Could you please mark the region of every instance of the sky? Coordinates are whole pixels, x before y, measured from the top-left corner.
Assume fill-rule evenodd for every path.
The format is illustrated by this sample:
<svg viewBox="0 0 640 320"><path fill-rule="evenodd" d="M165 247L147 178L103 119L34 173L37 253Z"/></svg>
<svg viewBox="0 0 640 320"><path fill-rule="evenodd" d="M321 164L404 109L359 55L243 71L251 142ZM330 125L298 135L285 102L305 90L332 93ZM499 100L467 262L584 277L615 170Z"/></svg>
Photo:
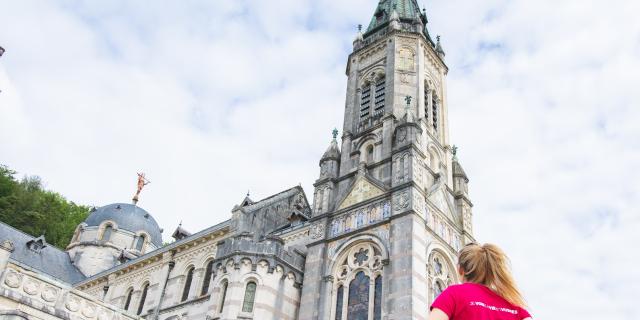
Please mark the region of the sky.
<svg viewBox="0 0 640 320"><path fill-rule="evenodd" d="M318 161L331 139L331 129L341 128L346 89L345 66L358 23L368 25L377 0L344 0L86 1L0 1L0 44L7 52L0 59L0 162L24 175L39 175L49 188L78 203L98 206L116 202L130 202L136 187L136 172L145 172L152 183L143 190L139 205L151 212L165 230L165 241L181 220L185 228L194 232L228 219L233 205L240 203L249 190L254 201L301 184L309 197L319 172ZM477 240L500 244L511 257L514 273L536 319L640 319L636 301L640 290L640 215L635 205L640 201L640 18L640 2L631 0L596 1L592 0L425 0L431 35L441 35L450 72L447 78L451 142L460 147L459 158L470 178L470 192L474 207L474 229Z"/></svg>

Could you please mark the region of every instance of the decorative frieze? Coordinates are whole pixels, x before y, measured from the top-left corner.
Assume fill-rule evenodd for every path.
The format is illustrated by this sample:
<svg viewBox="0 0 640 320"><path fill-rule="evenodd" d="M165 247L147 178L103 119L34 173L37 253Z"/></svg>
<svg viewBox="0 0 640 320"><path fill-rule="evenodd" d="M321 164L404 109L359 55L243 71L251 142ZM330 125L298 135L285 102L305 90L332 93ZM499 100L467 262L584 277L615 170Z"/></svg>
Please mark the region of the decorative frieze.
<svg viewBox="0 0 640 320"><path fill-rule="evenodd" d="M364 227L379 222L391 216L391 206L389 200L385 200L370 205L368 206L352 210L333 219L331 223L331 230L330 235L334 237L344 233L363 228Z"/></svg>

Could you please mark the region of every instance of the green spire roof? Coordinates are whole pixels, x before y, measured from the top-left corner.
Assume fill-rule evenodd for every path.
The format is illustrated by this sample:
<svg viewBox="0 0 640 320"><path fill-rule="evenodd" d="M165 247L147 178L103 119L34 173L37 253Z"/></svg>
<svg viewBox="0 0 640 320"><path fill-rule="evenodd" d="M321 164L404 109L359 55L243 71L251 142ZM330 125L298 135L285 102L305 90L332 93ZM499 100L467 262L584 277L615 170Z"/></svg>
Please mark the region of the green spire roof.
<svg viewBox="0 0 640 320"><path fill-rule="evenodd" d="M380 26L390 23L390 18L394 8L398 14L401 20L415 20L418 14L422 15L417 0L380 0L370 24L367 29L367 33L375 29ZM424 20L426 21L426 16Z"/></svg>

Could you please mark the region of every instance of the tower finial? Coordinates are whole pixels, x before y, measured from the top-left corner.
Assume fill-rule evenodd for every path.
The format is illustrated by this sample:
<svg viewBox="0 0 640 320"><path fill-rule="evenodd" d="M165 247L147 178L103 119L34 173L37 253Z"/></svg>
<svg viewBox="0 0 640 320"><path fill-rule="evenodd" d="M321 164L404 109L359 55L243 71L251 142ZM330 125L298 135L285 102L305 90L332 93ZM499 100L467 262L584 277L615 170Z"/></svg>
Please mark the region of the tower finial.
<svg viewBox="0 0 640 320"><path fill-rule="evenodd" d="M339 132L337 128L334 128L332 132L333 139L336 140Z"/></svg>
<svg viewBox="0 0 640 320"><path fill-rule="evenodd" d="M458 158L457 157L458 147L455 145L452 146L452 151L454 159Z"/></svg>

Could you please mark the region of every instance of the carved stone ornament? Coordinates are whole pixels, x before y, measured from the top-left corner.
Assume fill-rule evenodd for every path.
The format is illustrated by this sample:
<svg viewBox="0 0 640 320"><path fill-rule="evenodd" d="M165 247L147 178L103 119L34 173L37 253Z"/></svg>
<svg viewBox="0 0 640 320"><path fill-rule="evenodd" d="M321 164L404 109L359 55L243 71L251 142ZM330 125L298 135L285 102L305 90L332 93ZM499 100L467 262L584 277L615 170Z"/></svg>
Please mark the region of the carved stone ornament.
<svg viewBox="0 0 640 320"><path fill-rule="evenodd" d="M111 320L109 312L106 310L101 310L97 318L99 320Z"/></svg>
<svg viewBox="0 0 640 320"><path fill-rule="evenodd" d="M52 302L56 300L58 294L58 290L56 288L49 286L48 286L44 288L41 294L42 299L47 302Z"/></svg>
<svg viewBox="0 0 640 320"><path fill-rule="evenodd" d="M65 306L68 310L72 312L76 312L79 310L80 304L80 300L78 297L71 295L69 295L65 304Z"/></svg>
<svg viewBox="0 0 640 320"><path fill-rule="evenodd" d="M410 199L409 195L407 191L404 191L396 197L394 203L394 209L397 211L408 208L408 207L410 203Z"/></svg>
<svg viewBox="0 0 640 320"><path fill-rule="evenodd" d="M318 239L324 237L325 227L323 223L319 223L319 224L314 225L311 230L311 234L310 234L312 239Z"/></svg>
<svg viewBox="0 0 640 320"><path fill-rule="evenodd" d="M24 283L23 288L24 292L30 295L34 295L38 293L40 287L40 283L36 280L27 278Z"/></svg>
<svg viewBox="0 0 640 320"><path fill-rule="evenodd" d="M5 284L12 288L17 288L21 285L22 279L22 275L14 271L9 271L6 277L5 278Z"/></svg>
<svg viewBox="0 0 640 320"><path fill-rule="evenodd" d="M83 309L82 310L82 314L87 317L90 318L92 318L96 316L97 311L97 307L95 304L91 303L87 303Z"/></svg>
<svg viewBox="0 0 640 320"><path fill-rule="evenodd" d="M400 128L397 133L397 139L398 143L401 143L405 141L407 136L407 132L406 128Z"/></svg>

